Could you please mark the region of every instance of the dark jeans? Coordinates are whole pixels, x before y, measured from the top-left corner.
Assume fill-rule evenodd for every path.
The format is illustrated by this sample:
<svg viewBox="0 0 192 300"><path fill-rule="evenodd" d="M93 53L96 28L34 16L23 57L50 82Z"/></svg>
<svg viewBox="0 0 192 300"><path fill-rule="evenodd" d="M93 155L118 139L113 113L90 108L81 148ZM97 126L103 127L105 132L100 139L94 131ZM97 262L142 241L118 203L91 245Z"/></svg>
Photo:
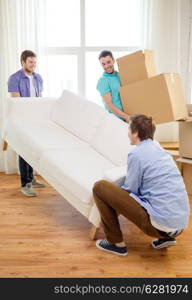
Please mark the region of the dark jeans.
<svg viewBox="0 0 192 300"><path fill-rule="evenodd" d="M160 238L169 236L165 233L160 231L153 227L150 221L150 218L147 212L143 207L139 205L135 199L130 196L128 192L117 186L105 180L100 181L96 182L93 188L93 193L95 202L99 210L101 217L101 219L106 237L109 242L114 243L122 242L123 238L119 223L118 216L120 214L127 218L143 231L145 233L150 236Z"/></svg>
<svg viewBox="0 0 192 300"><path fill-rule="evenodd" d="M23 158L19 156L19 167L21 179L21 185L22 187L26 185L28 183L32 182L33 178L33 169Z"/></svg>

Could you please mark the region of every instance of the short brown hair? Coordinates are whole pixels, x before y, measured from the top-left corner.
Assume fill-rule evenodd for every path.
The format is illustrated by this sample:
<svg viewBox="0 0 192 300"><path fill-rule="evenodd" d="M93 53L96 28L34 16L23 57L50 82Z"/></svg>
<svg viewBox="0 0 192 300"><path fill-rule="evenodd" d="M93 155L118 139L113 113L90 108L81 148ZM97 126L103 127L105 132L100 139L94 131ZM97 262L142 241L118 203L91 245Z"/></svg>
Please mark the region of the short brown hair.
<svg viewBox="0 0 192 300"><path fill-rule="evenodd" d="M26 50L22 52L21 55L20 60L22 65L22 61L26 62L27 58L30 57L36 57L36 55L33 51L29 50Z"/></svg>
<svg viewBox="0 0 192 300"><path fill-rule="evenodd" d="M138 136L140 140L151 139L153 139L156 127L151 116L141 115L143 114L138 114L130 117L130 128L132 133L138 133Z"/></svg>
<svg viewBox="0 0 192 300"><path fill-rule="evenodd" d="M113 60L114 58L112 52L109 50L105 50L101 51L101 52L98 57L99 59L99 60L103 57L110 56Z"/></svg>

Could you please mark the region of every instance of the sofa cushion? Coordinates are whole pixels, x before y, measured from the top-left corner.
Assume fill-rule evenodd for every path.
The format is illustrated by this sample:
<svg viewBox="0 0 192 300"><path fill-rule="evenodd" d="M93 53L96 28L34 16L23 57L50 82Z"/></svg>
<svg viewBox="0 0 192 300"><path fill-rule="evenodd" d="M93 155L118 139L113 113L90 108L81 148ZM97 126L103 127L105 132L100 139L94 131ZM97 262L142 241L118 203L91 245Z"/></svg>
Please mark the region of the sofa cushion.
<svg viewBox="0 0 192 300"><path fill-rule="evenodd" d="M112 182L117 185L119 186L123 185L127 172L127 163L126 165L119 167L115 167L111 169L106 171L104 175L104 179L108 181Z"/></svg>
<svg viewBox="0 0 192 300"><path fill-rule="evenodd" d="M52 117L53 122L54 122L85 141L89 143L98 128L101 124L106 114L103 108L92 102L86 100L71 92L65 90L60 98L57 102L53 110Z"/></svg>
<svg viewBox="0 0 192 300"><path fill-rule="evenodd" d="M89 203L92 199L92 188L95 182L102 179L105 173L108 169L112 169L114 166L111 162L106 159L101 155L88 146L83 148L76 149L74 148L70 149L58 150L50 150L43 152L39 162L39 168L45 172L50 174L52 183L55 181L55 188L57 187L57 183L61 183L65 188L67 190L75 196L82 202Z"/></svg>
<svg viewBox="0 0 192 300"><path fill-rule="evenodd" d="M7 134L6 139L9 143L9 144L14 146L13 148L21 155L26 152L31 153L30 159L35 160L39 160L42 152L49 149L60 149L86 147L89 145L71 134L63 128L54 123L50 121L36 122L28 122L26 127L26 121L11 119L7 124L7 130L6 128Z"/></svg>
<svg viewBox="0 0 192 300"><path fill-rule="evenodd" d="M128 124L120 119L113 115L108 113L102 123L102 126L97 130L96 134L90 143L92 147L106 158L111 160L115 165L120 166L127 164L127 155L135 146L131 146L128 136Z"/></svg>
<svg viewBox="0 0 192 300"><path fill-rule="evenodd" d="M83 99L76 95L71 92L64 90L60 98L56 103L53 109L51 117L52 121L56 123L58 125L73 133L75 132L80 119L79 114L80 111L81 113L83 103Z"/></svg>

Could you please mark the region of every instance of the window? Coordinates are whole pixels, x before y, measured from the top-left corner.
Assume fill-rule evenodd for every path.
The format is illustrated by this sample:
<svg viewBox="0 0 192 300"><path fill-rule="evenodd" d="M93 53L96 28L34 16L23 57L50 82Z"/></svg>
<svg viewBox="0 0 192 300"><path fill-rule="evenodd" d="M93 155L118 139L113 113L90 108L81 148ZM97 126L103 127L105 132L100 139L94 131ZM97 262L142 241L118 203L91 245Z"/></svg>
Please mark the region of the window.
<svg viewBox="0 0 192 300"><path fill-rule="evenodd" d="M100 46L106 47L107 45L116 47L123 46L140 46L140 1L126 0L99 0L95 1L85 0L85 18L86 46Z"/></svg>
<svg viewBox="0 0 192 300"><path fill-rule="evenodd" d="M46 56L42 61L42 62L45 67L46 64L46 68L42 68L42 72L41 73L43 78L45 78L47 82L49 92L48 96L55 96L59 97L64 89L67 89L72 91L76 93L78 93L78 84L77 86L78 81L77 68L78 70L77 63L77 56L73 55L49 55L47 59Z"/></svg>
<svg viewBox="0 0 192 300"><path fill-rule="evenodd" d="M116 58L137 50L141 47L141 0L99 0L95 1L91 0L45 0L46 6L45 17L45 30L44 51L48 54L40 63L40 68L44 77L45 86L44 95L53 96L59 96L65 88L84 96L88 99L102 105L102 101L100 96L96 89L97 82L103 71L98 60L98 55L103 49L107 49L111 50Z"/></svg>
<svg viewBox="0 0 192 300"><path fill-rule="evenodd" d="M46 0L46 10L45 14L46 18L46 38L47 46L52 47L65 47L80 46L80 0L68 0L70 1L62 0Z"/></svg>

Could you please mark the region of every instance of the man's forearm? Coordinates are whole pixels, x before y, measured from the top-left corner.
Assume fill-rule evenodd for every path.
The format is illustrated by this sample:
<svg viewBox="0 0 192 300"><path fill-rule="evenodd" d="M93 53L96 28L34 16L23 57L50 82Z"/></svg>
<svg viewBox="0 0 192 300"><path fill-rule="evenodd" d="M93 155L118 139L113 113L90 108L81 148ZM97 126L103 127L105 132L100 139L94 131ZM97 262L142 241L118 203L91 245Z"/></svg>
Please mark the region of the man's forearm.
<svg viewBox="0 0 192 300"><path fill-rule="evenodd" d="M126 120L130 119L129 118L129 116L125 113L112 104L110 105L108 105L108 109L114 113L116 115L120 117L125 119Z"/></svg>

